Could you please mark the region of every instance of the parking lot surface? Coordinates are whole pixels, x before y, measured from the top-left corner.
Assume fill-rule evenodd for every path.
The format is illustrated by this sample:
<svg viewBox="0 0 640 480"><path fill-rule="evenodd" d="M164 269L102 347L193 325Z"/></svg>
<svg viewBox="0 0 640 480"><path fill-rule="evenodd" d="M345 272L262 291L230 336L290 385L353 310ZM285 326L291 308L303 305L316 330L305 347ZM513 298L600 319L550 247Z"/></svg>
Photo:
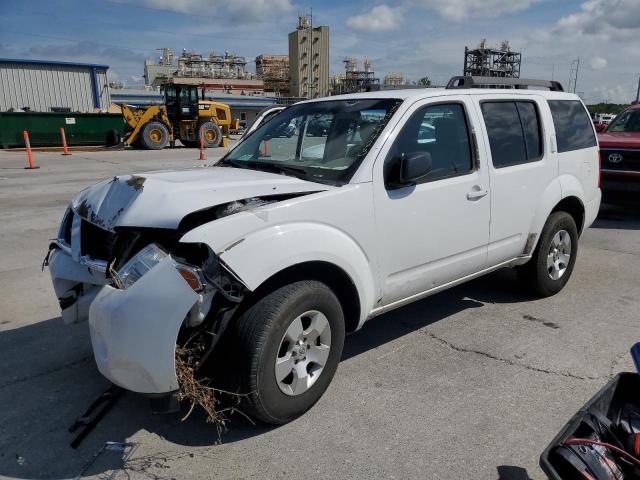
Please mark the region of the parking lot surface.
<svg viewBox="0 0 640 480"><path fill-rule="evenodd" d="M596 222L581 238L578 260L570 282L558 296L539 300L521 289L512 270L503 270L378 317L347 338L342 361L330 389L313 409L298 420L278 428L253 425L240 415L232 415L219 444L216 430L197 413L181 423L179 415L153 416L146 398L127 393L75 451L68 446L73 437L66 429L109 384L95 368L86 324L63 326L47 270L40 268L50 239L55 237L63 212L74 193L95 182L119 174L178 168L207 168L224 150L207 150L207 161L197 161L197 150L180 148L161 151L74 151L66 158L58 152L34 152L40 170L24 170L25 154L17 151L0 151L0 434L0 477L19 478L436 478L512 479L543 478L537 459L549 441L579 407L617 372L632 369L627 349L640 338L640 215L635 207L603 206ZM125 461L121 452L103 448L107 441L133 443Z"/></svg>

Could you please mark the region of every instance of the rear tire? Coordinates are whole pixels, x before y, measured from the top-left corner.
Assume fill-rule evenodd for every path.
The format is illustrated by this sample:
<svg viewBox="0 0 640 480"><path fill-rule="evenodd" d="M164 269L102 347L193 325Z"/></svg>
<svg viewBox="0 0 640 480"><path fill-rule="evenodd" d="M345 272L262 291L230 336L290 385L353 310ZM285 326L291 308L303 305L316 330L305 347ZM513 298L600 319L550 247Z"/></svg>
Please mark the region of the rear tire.
<svg viewBox="0 0 640 480"><path fill-rule="evenodd" d="M247 392L245 406L251 416L266 423L282 424L297 418L311 408L323 394L331 381L340 361L345 336L344 315L336 295L323 283L316 281L299 281L280 288L264 296L245 311L234 324L231 345L242 392Z"/></svg>
<svg viewBox="0 0 640 480"><path fill-rule="evenodd" d="M565 212L554 212L549 217L541 233L540 238L531 259L527 264L517 267L517 272L520 279L525 285L541 296L546 297L554 295L564 288L572 273L578 252L578 231L573 217Z"/></svg>
<svg viewBox="0 0 640 480"><path fill-rule="evenodd" d="M204 148L213 148L217 147L221 144L222 138L222 132L219 126L212 122L204 122L198 129L196 136L197 137L196 146L200 146L200 134L202 130L204 133Z"/></svg>
<svg viewBox="0 0 640 480"><path fill-rule="evenodd" d="M122 142L122 137L119 131L115 129L111 129L107 133L106 145L110 147L116 146L121 144Z"/></svg>
<svg viewBox="0 0 640 480"><path fill-rule="evenodd" d="M146 124L143 128L140 137L140 144L143 148L151 150L161 150L167 146L169 139L169 133L167 127L162 123L155 121L153 121Z"/></svg>

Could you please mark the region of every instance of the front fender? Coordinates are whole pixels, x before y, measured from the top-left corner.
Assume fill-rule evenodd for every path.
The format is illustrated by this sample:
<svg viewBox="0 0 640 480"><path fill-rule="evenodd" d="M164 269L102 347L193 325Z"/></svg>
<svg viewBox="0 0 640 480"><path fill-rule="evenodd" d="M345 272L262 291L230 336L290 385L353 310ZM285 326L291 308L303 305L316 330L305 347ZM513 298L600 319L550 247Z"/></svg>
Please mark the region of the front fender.
<svg viewBox="0 0 640 480"><path fill-rule="evenodd" d="M297 222L266 226L238 239L221 251L219 243L213 240L216 236L216 230L221 229L222 223L214 222L194 229L182 238L180 242L195 243L204 243L210 246L250 290L254 290L271 277L287 268L304 262L321 261L330 263L340 268L350 277L358 292L361 314L358 325L360 327L374 306L377 297L373 269L369 258L355 240L344 232L326 224L307 222Z"/></svg>

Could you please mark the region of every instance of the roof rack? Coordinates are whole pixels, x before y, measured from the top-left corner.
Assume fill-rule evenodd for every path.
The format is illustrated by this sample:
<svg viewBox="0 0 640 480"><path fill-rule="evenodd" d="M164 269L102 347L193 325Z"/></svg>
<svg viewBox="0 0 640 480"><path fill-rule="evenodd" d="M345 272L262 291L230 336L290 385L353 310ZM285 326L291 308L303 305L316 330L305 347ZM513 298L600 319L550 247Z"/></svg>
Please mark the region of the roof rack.
<svg viewBox="0 0 640 480"><path fill-rule="evenodd" d="M551 91L558 91L563 92L564 90L560 82L556 81L541 80L504 77L459 76L455 76L450 79L446 87L448 89L488 88L503 88L526 89L533 87L547 88Z"/></svg>

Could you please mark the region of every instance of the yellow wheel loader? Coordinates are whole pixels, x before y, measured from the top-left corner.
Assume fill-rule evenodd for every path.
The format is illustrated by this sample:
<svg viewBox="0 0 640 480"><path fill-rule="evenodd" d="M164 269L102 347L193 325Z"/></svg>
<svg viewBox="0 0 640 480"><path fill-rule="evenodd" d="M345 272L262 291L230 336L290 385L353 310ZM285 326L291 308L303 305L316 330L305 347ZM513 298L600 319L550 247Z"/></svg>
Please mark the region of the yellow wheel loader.
<svg viewBox="0 0 640 480"><path fill-rule="evenodd" d="M170 143L172 147L177 139L186 147L200 147L200 136L202 131L204 148L223 147L228 147L228 136L230 131L238 129L238 119L232 120L229 106L223 103L198 99L198 86L172 83L162 86L165 105L156 105L139 109L135 109L126 105L121 106L123 115L128 127L124 139L125 145L138 146L142 148L156 150L163 149Z"/></svg>

